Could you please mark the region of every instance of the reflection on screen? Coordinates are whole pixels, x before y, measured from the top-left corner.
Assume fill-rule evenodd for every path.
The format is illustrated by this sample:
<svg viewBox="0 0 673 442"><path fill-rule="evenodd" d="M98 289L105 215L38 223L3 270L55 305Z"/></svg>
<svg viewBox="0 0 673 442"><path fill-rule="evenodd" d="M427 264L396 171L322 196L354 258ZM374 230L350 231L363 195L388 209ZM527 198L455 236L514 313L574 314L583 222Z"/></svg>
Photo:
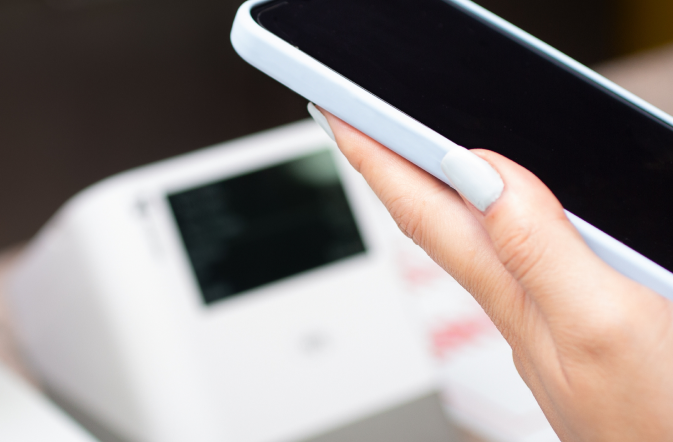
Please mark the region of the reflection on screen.
<svg viewBox="0 0 673 442"><path fill-rule="evenodd" d="M329 151L322 151L289 162L168 196L184 244L202 293L204 301L208 304L366 251L341 183L333 160Z"/></svg>

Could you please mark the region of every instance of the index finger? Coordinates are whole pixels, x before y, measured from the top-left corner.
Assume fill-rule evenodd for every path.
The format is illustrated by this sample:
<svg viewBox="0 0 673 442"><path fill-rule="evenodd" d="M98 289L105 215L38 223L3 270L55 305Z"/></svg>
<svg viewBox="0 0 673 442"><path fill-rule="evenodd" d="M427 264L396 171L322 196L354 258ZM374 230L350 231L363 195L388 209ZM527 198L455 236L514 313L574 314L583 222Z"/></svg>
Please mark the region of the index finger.
<svg viewBox="0 0 673 442"><path fill-rule="evenodd" d="M460 196L447 185L329 113L322 111L331 127L340 149L356 170L360 172L390 213L402 231L427 252L429 256L450 274L473 295L502 331L506 323L511 323L522 309L516 307L524 301L520 286L505 269L498 258L489 237L481 225L470 212Z"/></svg>

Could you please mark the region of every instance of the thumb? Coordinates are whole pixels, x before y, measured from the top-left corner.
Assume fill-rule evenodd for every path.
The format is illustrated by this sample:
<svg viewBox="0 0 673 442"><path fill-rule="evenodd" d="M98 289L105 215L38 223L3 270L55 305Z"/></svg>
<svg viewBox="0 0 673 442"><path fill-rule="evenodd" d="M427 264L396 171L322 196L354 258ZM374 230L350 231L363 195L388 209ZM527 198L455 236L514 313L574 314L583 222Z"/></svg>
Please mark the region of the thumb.
<svg viewBox="0 0 673 442"><path fill-rule="evenodd" d="M502 156L490 151L475 150L470 152L479 157L495 169L503 181L496 181L486 173L484 181L474 176L471 183L480 182L482 188L491 187L491 193L482 189L481 195L489 194L488 205L468 204L470 209L483 226L490 237L499 260L543 312L558 314L576 313L578 306L583 305L585 310L590 302L602 303L601 294L620 292L624 290L610 290L606 285L636 284L619 274L607 265L591 251L567 217L562 206L549 189L531 172ZM470 180L451 179L452 171L458 169L455 164L443 164L443 169L451 181L467 201L479 200L479 193L475 199L474 186L469 188ZM587 300L586 293L596 294ZM465 175L465 168L457 173ZM466 183L467 189L459 188Z"/></svg>

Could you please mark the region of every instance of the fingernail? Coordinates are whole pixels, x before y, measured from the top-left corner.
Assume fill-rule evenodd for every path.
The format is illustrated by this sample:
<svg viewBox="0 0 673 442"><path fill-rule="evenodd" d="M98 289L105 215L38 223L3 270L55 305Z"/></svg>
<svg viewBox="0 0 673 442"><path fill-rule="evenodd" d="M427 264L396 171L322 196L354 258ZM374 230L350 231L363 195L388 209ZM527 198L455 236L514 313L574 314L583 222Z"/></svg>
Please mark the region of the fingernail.
<svg viewBox="0 0 673 442"><path fill-rule="evenodd" d="M480 211L484 212L495 202L500 198L504 189L504 183L500 175L488 162L466 149L462 148L457 148L450 151L443 159L441 165L443 171L452 186Z"/></svg>
<svg viewBox="0 0 673 442"><path fill-rule="evenodd" d="M326 118L317 108L312 102L308 102L308 111L311 116L315 121L327 134L332 140L336 142L335 136Z"/></svg>

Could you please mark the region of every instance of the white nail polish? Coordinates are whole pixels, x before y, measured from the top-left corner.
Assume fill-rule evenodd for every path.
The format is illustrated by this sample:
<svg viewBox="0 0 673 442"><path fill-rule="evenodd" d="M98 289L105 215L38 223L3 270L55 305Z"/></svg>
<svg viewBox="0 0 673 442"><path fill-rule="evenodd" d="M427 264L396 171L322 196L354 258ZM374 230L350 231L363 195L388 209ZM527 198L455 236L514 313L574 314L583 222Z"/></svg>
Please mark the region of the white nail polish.
<svg viewBox="0 0 673 442"><path fill-rule="evenodd" d="M316 122L327 134L333 141L336 141L334 134L326 118L316 107L312 102L308 102L308 111L311 116Z"/></svg>
<svg viewBox="0 0 673 442"><path fill-rule="evenodd" d="M488 162L466 149L462 148L457 148L450 151L443 159L441 165L443 171L454 189L458 191L480 211L484 212L495 202L500 198L504 189L504 183L500 175Z"/></svg>

